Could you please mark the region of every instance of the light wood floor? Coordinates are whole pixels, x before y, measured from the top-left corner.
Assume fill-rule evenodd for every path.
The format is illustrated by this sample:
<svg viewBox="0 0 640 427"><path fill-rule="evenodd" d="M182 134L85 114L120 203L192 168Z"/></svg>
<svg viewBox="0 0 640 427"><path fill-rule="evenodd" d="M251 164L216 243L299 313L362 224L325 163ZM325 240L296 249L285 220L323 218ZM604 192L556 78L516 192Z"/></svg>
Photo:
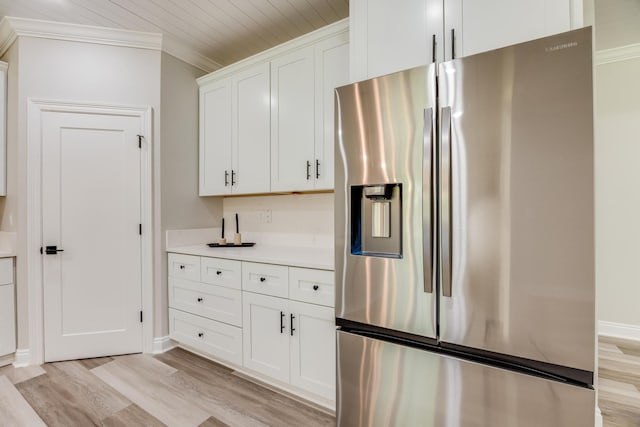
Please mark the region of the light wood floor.
<svg viewBox="0 0 640 427"><path fill-rule="evenodd" d="M640 427L640 343L616 339L601 337L599 341L599 404L603 417L605 427Z"/></svg>
<svg viewBox="0 0 640 427"><path fill-rule="evenodd" d="M180 349L175 349L159 356L135 355L54 363L17 369L10 366L0 367L0 427L36 426L199 426L210 427L233 426L335 426L335 418L237 376L229 369ZM601 338L599 346L599 405L603 415L605 427L640 427L640 343Z"/></svg>
<svg viewBox="0 0 640 427"><path fill-rule="evenodd" d="M15 368L8 366L0 369L0 426L66 426L201 426L210 427L235 426L335 426L335 418L308 406L234 375L232 370L180 349L175 349L161 355L133 355L76 361L49 363L41 367Z"/></svg>

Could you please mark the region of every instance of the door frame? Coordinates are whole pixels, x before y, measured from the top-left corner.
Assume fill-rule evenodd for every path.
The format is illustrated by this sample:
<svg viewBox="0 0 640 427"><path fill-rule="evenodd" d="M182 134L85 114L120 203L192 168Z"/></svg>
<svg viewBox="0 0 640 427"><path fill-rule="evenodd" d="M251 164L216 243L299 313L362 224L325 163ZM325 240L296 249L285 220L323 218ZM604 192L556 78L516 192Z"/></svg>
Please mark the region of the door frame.
<svg viewBox="0 0 640 427"><path fill-rule="evenodd" d="M141 125L140 132L143 136L141 151L141 218L143 229L141 249L142 277L142 308L145 320L142 326L142 348L144 353L152 353L154 316L153 307L153 247L152 150L153 130L151 106L144 107L83 103L79 102L46 100L28 98L27 103L27 225L26 231L27 242L28 319L29 323L29 358L31 364L44 364L44 333L43 260L40 251L42 243L42 114L47 112L64 113L113 115L139 118Z"/></svg>

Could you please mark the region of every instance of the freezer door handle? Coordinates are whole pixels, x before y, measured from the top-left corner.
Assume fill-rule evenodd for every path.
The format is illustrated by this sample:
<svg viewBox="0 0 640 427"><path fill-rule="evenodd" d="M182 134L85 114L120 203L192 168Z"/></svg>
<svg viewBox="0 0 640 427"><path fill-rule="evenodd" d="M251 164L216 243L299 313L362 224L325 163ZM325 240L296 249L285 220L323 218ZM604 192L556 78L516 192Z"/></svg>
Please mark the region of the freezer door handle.
<svg viewBox="0 0 640 427"><path fill-rule="evenodd" d="M443 107L441 112L440 159L441 164L440 169L441 173L440 180L441 185L440 200L441 212L440 247L440 251L442 262L442 288L443 296L448 297L452 297L452 240L451 231L452 197L451 191L452 183L452 146L451 123L451 107Z"/></svg>
<svg viewBox="0 0 640 427"><path fill-rule="evenodd" d="M433 189L435 174L434 162L435 158L435 145L433 142L434 122L432 108L425 108L424 113L423 142L423 204L422 208L423 216L423 221L422 225L423 233L423 257L424 279L424 293L433 293L433 281L432 277L433 273L434 235L434 193Z"/></svg>

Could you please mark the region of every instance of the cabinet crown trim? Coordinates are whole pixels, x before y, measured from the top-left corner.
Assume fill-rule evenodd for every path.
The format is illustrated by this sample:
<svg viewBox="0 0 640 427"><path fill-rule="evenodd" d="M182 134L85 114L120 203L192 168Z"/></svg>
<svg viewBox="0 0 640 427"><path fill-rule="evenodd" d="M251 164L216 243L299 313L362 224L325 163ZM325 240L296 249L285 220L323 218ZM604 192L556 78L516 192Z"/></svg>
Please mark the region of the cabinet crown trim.
<svg viewBox="0 0 640 427"><path fill-rule="evenodd" d="M640 43L604 50L596 51L595 56L595 61L596 65L601 65L640 58Z"/></svg>
<svg viewBox="0 0 640 427"><path fill-rule="evenodd" d="M219 79L237 72L245 68L256 64L260 62L269 61L273 58L279 55L296 49L305 47L342 33L347 33L349 29L349 18L344 19L336 22L269 49L215 71L211 73L201 77L196 80L200 87L204 86Z"/></svg>

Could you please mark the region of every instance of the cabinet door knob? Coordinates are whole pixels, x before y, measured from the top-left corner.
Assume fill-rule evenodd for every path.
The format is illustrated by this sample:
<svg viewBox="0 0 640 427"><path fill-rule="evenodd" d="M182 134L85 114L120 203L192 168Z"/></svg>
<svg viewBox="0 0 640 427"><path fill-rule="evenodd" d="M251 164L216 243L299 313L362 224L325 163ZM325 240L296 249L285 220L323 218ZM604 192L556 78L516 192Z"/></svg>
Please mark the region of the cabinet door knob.
<svg viewBox="0 0 640 427"><path fill-rule="evenodd" d="M308 161L306 161L306 179L309 180L310 180L311 176L310 170L311 166L311 163Z"/></svg>
<svg viewBox="0 0 640 427"><path fill-rule="evenodd" d="M236 178L236 172L232 170L231 175L232 179L231 180L231 185L234 186L236 185L236 181L235 176Z"/></svg>
<svg viewBox="0 0 640 427"><path fill-rule="evenodd" d="M313 290L316 291L319 289L319 285L315 284L313 286Z"/></svg>
<svg viewBox="0 0 640 427"><path fill-rule="evenodd" d="M203 302L203 298L202 297L198 297L197 300L197 302Z"/></svg>
<svg viewBox="0 0 640 427"><path fill-rule="evenodd" d="M224 183L225 187L229 185L228 176L229 178L229 172L225 170L224 175Z"/></svg>
<svg viewBox="0 0 640 427"><path fill-rule="evenodd" d="M317 158L315 161L316 177L316 179L319 179L320 177L320 162Z"/></svg>
<svg viewBox="0 0 640 427"><path fill-rule="evenodd" d="M218 275L221 275L222 273L222 271L216 271L217 276Z"/></svg>
<svg viewBox="0 0 640 427"><path fill-rule="evenodd" d="M260 277L260 282L265 282L266 280L266 278L264 277Z"/></svg>
<svg viewBox="0 0 640 427"><path fill-rule="evenodd" d="M181 265L178 267L182 270L186 269L185 268L185 265Z"/></svg>
<svg viewBox="0 0 640 427"><path fill-rule="evenodd" d="M198 335L199 338L201 338L205 335L204 334L203 332L199 332Z"/></svg>

